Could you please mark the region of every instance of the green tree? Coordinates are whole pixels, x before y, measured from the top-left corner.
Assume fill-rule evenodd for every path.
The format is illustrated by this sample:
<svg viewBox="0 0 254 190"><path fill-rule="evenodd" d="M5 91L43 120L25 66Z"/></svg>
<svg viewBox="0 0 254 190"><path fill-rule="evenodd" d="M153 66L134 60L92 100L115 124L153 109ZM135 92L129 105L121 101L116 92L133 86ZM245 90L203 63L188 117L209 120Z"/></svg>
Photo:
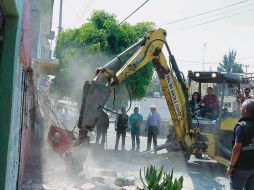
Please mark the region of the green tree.
<svg viewBox="0 0 254 190"><path fill-rule="evenodd" d="M103 65L134 43L148 31L154 29L154 24L150 22L144 22L133 25L126 23L119 25L115 15L102 11L95 11L89 20L79 28L71 29L61 32L57 40L55 52L56 59L59 59L59 65L57 69L56 75L52 85L52 89L63 97L70 97L71 99L79 101L82 94L82 86L85 81L91 79L97 68ZM147 87L152 78L153 68L151 62L139 71L127 79L127 84L129 87L133 99L139 99L145 96Z"/></svg>
<svg viewBox="0 0 254 190"><path fill-rule="evenodd" d="M243 73L243 68L242 70L243 65L242 64L238 64L236 61L236 51L234 50L229 50L228 54L225 54L223 57L223 59L221 63L219 63L219 67L217 67L218 72L219 71L230 72L239 73Z"/></svg>
<svg viewBox="0 0 254 190"><path fill-rule="evenodd" d="M148 95L152 96L155 92L159 92L161 96L162 94L163 96L163 91L161 86L159 78L157 74L157 73L153 75L152 79L149 84L147 91Z"/></svg>

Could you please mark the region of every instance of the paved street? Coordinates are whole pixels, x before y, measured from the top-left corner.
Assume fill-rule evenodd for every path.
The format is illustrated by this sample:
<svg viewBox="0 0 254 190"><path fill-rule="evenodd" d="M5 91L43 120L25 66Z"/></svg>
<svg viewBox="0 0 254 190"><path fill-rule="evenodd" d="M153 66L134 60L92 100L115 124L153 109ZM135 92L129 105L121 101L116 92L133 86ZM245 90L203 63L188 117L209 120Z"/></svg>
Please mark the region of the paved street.
<svg viewBox="0 0 254 190"><path fill-rule="evenodd" d="M107 139L107 150L102 150L96 149L90 150L86 163L84 175L78 180L77 179L73 180L65 171L65 166L62 159L57 156L47 145L43 149L42 164L40 167L36 161L36 157L33 158L30 164L31 166L26 173L27 180L24 184L22 189L51 189L53 190L86 189L85 187L91 185L91 189L122 189L118 186L114 185L116 178L120 178L129 179L135 181L135 185L131 184L127 189L135 189L136 184L140 186L139 174L139 170L150 164L154 165L158 167L163 166L167 172L173 168L176 177L183 176L184 178L184 189L189 190L216 190L229 189L228 179L227 178L225 168L214 161L206 158L199 160L192 157L188 164L186 164L180 153L170 154L169 158L163 157L162 155L166 151L159 151L157 155L151 153L144 155L141 152L145 150L146 148L146 137L141 137L141 151L140 153L128 151L131 147L131 139L130 134L127 135L126 140L126 151L114 151L115 133L113 126L110 126ZM165 140L160 138L158 144L163 144ZM97 188L92 188L94 184Z"/></svg>

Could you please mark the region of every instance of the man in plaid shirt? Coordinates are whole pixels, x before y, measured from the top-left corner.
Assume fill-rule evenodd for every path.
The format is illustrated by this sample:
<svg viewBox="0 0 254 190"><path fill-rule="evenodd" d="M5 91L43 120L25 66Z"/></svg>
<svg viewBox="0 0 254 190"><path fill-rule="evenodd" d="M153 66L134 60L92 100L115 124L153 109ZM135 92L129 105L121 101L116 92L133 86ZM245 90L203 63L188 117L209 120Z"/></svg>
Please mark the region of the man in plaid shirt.
<svg viewBox="0 0 254 190"><path fill-rule="evenodd" d="M201 110L200 112L202 117L208 117L210 119L216 119L218 115L218 110L219 102L217 96L213 94L213 89L212 87L208 87L207 90L207 95L205 96L204 97L202 101L204 105L204 106Z"/></svg>

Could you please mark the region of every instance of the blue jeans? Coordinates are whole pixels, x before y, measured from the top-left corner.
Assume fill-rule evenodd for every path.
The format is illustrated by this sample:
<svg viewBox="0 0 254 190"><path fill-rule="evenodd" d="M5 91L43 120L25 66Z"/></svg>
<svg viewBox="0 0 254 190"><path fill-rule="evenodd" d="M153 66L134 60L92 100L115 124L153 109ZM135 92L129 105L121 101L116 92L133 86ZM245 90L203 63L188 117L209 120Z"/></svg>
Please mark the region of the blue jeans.
<svg viewBox="0 0 254 190"><path fill-rule="evenodd" d="M231 190L253 190L254 188L254 170L242 170L234 169L233 174L234 175L230 176L230 184Z"/></svg>
<svg viewBox="0 0 254 190"><path fill-rule="evenodd" d="M148 127L148 131L147 146L147 150L150 150L151 148L151 143L153 139L153 144L155 149L157 146L157 136L159 133L159 128L156 126L150 126Z"/></svg>
<svg viewBox="0 0 254 190"><path fill-rule="evenodd" d="M132 143L132 149L135 150L135 141L136 139L137 149L138 151L140 147L140 136L139 138L140 134L140 131L133 131L132 129L131 133Z"/></svg>
<svg viewBox="0 0 254 190"><path fill-rule="evenodd" d="M119 141L121 136L122 136L122 150L126 149L125 148L125 142L126 134L126 130L118 130L116 136L116 138L115 149L118 150Z"/></svg>

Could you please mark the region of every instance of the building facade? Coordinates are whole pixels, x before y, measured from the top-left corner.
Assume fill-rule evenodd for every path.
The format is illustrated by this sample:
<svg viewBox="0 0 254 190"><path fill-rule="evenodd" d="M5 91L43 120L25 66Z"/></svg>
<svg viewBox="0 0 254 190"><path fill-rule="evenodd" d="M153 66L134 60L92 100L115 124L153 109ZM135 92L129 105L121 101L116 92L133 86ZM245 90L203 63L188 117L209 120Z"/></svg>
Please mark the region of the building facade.
<svg viewBox="0 0 254 190"><path fill-rule="evenodd" d="M23 67L20 61L20 57L19 57L21 41L23 12L24 3L23 1L9 0L3 0L0 2L1 16L1 48L0 71L0 121L0 132L1 136L0 141L1 145L0 164L0 189L15 189L18 180L19 158L20 144L21 138L22 108L24 87L23 86Z"/></svg>
<svg viewBox="0 0 254 190"><path fill-rule="evenodd" d="M17 189L18 182L23 173L27 154L33 130L34 100L35 77L33 69L35 65L33 60L40 58L51 59L51 53L49 41L52 36L51 27L53 4L53 0L1 0L0 3L0 106L0 132L1 136L0 141L1 145L0 158L0 189L9 189L7 190Z"/></svg>

